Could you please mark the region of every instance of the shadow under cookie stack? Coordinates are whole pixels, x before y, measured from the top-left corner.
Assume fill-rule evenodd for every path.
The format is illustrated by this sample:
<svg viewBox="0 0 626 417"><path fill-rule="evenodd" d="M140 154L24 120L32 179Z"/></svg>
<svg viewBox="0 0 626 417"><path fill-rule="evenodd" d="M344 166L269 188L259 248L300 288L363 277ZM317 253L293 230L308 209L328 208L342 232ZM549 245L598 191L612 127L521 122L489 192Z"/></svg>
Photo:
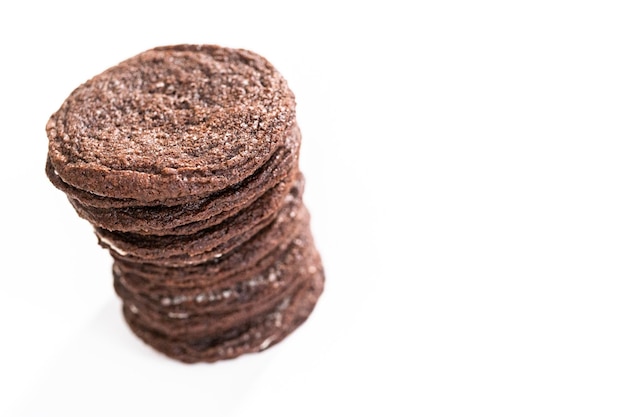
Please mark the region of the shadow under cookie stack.
<svg viewBox="0 0 626 417"><path fill-rule="evenodd" d="M101 246L108 248L113 258L114 287L123 302L123 314L132 331L153 348L183 362L212 362L263 350L282 340L308 318L323 290L324 272L310 232L309 215L301 200L305 182L297 164L301 137L295 118L295 100L284 79L265 59L251 52L206 45L180 45L152 49L112 67L74 90L47 124L49 149L46 172L53 185L65 192L78 214L93 225Z"/></svg>

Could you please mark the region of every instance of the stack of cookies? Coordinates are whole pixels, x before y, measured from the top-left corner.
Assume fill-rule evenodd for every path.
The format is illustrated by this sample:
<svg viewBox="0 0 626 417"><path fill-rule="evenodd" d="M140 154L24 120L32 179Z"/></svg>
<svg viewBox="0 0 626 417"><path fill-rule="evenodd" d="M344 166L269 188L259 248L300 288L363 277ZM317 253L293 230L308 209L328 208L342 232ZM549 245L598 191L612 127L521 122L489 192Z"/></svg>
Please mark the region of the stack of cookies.
<svg viewBox="0 0 626 417"><path fill-rule="evenodd" d="M113 272L115 290L122 300L125 319L135 334L159 351L185 362L212 362L266 349L284 338L307 319L323 289L324 271L310 232L309 215L302 202L304 181L298 167L300 132L295 119L295 100L285 81L271 64L253 52L203 45L180 45L152 49L119 64L76 88L47 124L49 149L46 172L53 185L65 192L78 214L93 225L100 244L114 257Z"/></svg>

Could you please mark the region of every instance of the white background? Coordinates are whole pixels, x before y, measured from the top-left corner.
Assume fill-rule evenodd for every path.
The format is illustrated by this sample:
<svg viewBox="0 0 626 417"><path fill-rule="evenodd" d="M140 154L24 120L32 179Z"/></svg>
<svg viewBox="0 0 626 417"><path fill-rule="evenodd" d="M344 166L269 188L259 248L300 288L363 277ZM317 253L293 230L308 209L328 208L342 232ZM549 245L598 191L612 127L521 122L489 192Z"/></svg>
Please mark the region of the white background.
<svg viewBox="0 0 626 417"><path fill-rule="evenodd" d="M267 416L383 415L388 416L621 416L626 414L626 14L621 1L562 1L288 2L186 1L133 3L129 0L100 2L4 2L0 9L0 68L2 268L0 274L0 416L164 416L168 415ZM109 254L97 246L94 234L45 176L46 121L75 87L108 67L153 46L179 43L212 43L255 50L277 65L296 94L303 139L301 166L308 180L305 198L313 216L313 230L327 270L327 289L311 319L286 341L264 353L213 365L182 365L152 351L131 334L121 318L119 301L113 294Z"/></svg>

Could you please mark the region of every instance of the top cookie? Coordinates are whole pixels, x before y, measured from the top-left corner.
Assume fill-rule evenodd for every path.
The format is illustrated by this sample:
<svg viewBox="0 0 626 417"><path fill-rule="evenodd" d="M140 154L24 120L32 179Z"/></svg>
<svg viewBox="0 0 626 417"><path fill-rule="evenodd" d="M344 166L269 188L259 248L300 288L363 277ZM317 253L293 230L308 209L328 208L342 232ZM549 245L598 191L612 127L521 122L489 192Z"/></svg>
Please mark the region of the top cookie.
<svg viewBox="0 0 626 417"><path fill-rule="evenodd" d="M267 60L252 52L207 45L178 45L152 49L127 60L93 78L73 91L60 108L50 119L46 128L49 141L49 159L56 173L63 181L79 189L104 197L127 198L149 202L194 195L202 196L240 182L265 163L284 142L295 119L295 99L285 80Z"/></svg>

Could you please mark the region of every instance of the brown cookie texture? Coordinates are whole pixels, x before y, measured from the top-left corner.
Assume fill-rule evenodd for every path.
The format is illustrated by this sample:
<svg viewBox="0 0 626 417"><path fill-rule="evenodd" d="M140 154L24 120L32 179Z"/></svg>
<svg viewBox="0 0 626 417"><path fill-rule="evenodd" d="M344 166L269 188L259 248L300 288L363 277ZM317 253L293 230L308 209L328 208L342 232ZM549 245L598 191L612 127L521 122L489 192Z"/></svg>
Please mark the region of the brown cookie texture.
<svg viewBox="0 0 626 417"><path fill-rule="evenodd" d="M264 164L285 141L286 133L295 121L295 99L285 80L267 60L250 51L207 45L179 45L152 49L127 60L103 72L75 89L49 121L46 128L49 141L49 160L57 175L70 186L101 196L117 198L129 198L146 202L210 193L240 182Z"/></svg>
<svg viewBox="0 0 626 417"><path fill-rule="evenodd" d="M173 285L162 285L158 288L148 288L133 275L114 268L114 278L116 291L124 299L132 299L137 307L154 320L163 319L170 323L173 315L184 315L189 318L184 329L171 329L170 334L179 331L188 331L191 320L207 321L202 316L208 314L212 316L237 311L246 315L269 303L291 286L297 285L296 279L301 276L307 277L298 268L302 269L302 263L309 263L317 256L313 246L308 244L313 241L307 226L293 241L287 244L285 249L280 249L250 267L219 277L210 275L196 281L194 287L183 288ZM173 326L177 326L179 322L174 320ZM215 326L213 321L210 325Z"/></svg>
<svg viewBox="0 0 626 417"><path fill-rule="evenodd" d="M117 230L125 225L137 228L133 221L142 222L142 216L148 216L153 219L158 218L162 215L169 215L179 222L185 222L185 217L179 219L175 216L189 216L198 215L198 207L202 206L202 210L209 212L218 211L225 206L236 203L243 198L250 198L248 194L258 193L265 190L278 180L286 176L298 166L298 159L301 140L301 134L298 125L294 122L287 136L285 142L268 161L250 176L246 178L241 182L215 192L172 198L167 198L146 202L130 198L116 198L100 196L74 187L68 184L61 179L48 158L46 165L46 174L51 182L68 196L73 205L78 204L83 212L87 214L86 220L104 224L113 222L116 215L124 219L122 225L110 230ZM78 213L83 217L83 213Z"/></svg>
<svg viewBox="0 0 626 417"><path fill-rule="evenodd" d="M130 262L121 258L116 259L113 266L114 275L123 276L128 283L135 288L135 292L141 292L147 294L152 298L172 289L181 289L185 290L205 286L220 284L226 278L257 268L266 266L266 262L275 262L277 257L284 253L292 242L302 246L302 242L296 237L309 229L309 214L303 205L294 221L282 221L278 219L232 251L221 256L200 264L183 266L165 266L146 263Z"/></svg>
<svg viewBox="0 0 626 417"><path fill-rule="evenodd" d="M130 259L134 258L149 262L167 261L171 259L187 260L188 264L202 262L214 257L219 257L245 241L269 224L278 216L296 218L298 208L302 203L301 196L303 192L304 182L301 173L291 185L289 193L284 198L281 194L269 193L265 194L246 210L218 225L200 231L190 235L145 236L131 233L113 232L95 227L96 234L102 246Z"/></svg>
<svg viewBox="0 0 626 417"><path fill-rule="evenodd" d="M131 233L141 235L163 236L172 235L189 235L222 223L252 206L274 201L278 201L285 197L296 173L291 171L267 184L254 190L234 190L230 195L204 199L181 206L169 207L161 207L113 209L90 208L71 198L70 201L79 216L87 220L96 227L113 232Z"/></svg>
<svg viewBox="0 0 626 417"><path fill-rule="evenodd" d="M207 252L193 256L185 254L151 259L144 259L130 255L117 249L110 249L109 245L105 246L119 265L141 265L142 270L155 271L159 269L163 272L167 271L166 279L175 276L185 279L184 275L188 272L197 271L214 265L218 268L224 269L240 260L246 259L236 248L247 246L263 246L265 242L269 242L268 250L280 236L286 236L291 234L297 226L298 222L308 219L310 215L300 200L297 209L287 212L283 210L267 225L262 224L226 242L215 247Z"/></svg>
<svg viewBox="0 0 626 417"><path fill-rule="evenodd" d="M189 234L219 223L243 210L252 204L266 192L282 194L286 192L285 184L290 182L297 167L293 166L293 155L282 153L271 158L272 164L259 173L224 191L186 204L171 207L162 206L112 208L105 208L93 207L83 204L80 200L69 197L71 203L79 215L94 225L107 230L157 235L180 234Z"/></svg>
<svg viewBox="0 0 626 417"><path fill-rule="evenodd" d="M93 226L100 245L113 256L113 288L123 303L123 316L133 332L152 348L184 363L213 362L263 350L281 341L309 317L324 287L325 273L310 230L310 216L303 202L304 180L298 164L302 135L295 119L295 100L285 81L271 64L253 52L210 45L176 45L150 49L103 72L75 89L47 123L48 153L45 172L52 184L65 193L77 214Z"/></svg>
<svg viewBox="0 0 626 417"><path fill-rule="evenodd" d="M323 290L324 284L324 273L318 256L302 268L308 276L299 280L302 284L293 288L282 296L277 303L265 313L256 316L237 326L230 327L228 331L202 334L201 332L192 336L175 337L158 328L149 320L143 319L141 311L131 301L125 302L123 308L124 316L132 331L146 343L161 353L186 363L209 362L235 358L244 354L263 351L281 341L307 320Z"/></svg>

